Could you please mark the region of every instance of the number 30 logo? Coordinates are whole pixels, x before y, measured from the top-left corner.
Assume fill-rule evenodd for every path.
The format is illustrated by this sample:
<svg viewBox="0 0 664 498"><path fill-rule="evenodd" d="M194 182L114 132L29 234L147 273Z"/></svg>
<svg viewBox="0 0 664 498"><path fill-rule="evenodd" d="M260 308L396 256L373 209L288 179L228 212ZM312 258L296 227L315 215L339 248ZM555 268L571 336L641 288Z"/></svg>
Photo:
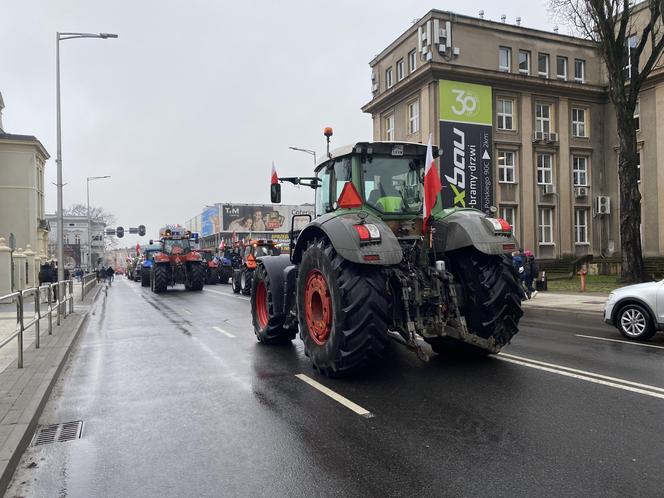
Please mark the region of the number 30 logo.
<svg viewBox="0 0 664 498"><path fill-rule="evenodd" d="M451 107L452 112L457 115L467 115L472 116L476 114L478 110L478 100L476 96L471 93L467 93L465 90L453 89L451 93L456 94L455 105Z"/></svg>

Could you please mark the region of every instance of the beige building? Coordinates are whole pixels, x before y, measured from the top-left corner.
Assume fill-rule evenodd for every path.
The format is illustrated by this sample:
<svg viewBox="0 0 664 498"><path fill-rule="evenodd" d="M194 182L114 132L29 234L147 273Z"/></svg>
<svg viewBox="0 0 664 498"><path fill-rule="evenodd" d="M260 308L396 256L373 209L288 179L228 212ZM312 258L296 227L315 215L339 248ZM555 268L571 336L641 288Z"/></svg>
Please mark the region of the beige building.
<svg viewBox="0 0 664 498"><path fill-rule="evenodd" d="M28 244L38 254L46 255L48 233L49 227L44 215L44 170L49 154L39 140L33 136L10 134L5 132L2 127L2 112L4 105L0 95L0 236L8 240L10 232L15 235L17 248L26 249Z"/></svg>
<svg viewBox="0 0 664 498"><path fill-rule="evenodd" d="M512 223L522 247L534 250L539 257L550 258L588 254L599 256L615 256L619 250L617 139L614 111L608 99L605 70L594 44L586 40L505 23L431 10L371 61L373 98L362 110L372 115L374 140L402 140L426 142L431 132L436 144L440 142L441 114L441 80L488 86L490 91L492 145L491 166L493 203L501 216ZM645 256L664 256L664 229L659 227L664 214L664 177L664 72L660 66L644 85L640 97L638 142L640 149L643 204L643 247ZM466 102L460 92L457 97L459 107Z"/></svg>
<svg viewBox="0 0 664 498"><path fill-rule="evenodd" d="M67 268L81 267L87 269L88 263L88 227L90 231L90 236L92 243L90 247L91 253L92 268L96 268L98 264L102 263L101 259L104 255L105 246L104 237L105 223L92 220L89 227L87 216L76 216L64 215L63 220L63 237L65 264ZM48 238L48 245L49 255L57 255L57 227L58 223L56 214L47 214L46 218L50 227L50 232Z"/></svg>

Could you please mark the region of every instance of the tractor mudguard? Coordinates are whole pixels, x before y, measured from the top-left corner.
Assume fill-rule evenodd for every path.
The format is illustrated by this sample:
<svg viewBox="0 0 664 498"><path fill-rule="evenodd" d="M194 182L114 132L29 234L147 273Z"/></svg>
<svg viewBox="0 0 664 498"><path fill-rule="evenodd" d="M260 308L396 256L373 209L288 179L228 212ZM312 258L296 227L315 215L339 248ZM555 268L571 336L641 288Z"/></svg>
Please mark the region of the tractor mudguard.
<svg viewBox="0 0 664 498"><path fill-rule="evenodd" d="M455 211L444 218L433 221L434 233L434 247L436 251L446 252L470 246L477 248L480 252L490 255L499 255L512 252L518 248L518 244L515 238L511 235L496 233L486 218L486 214L480 211L467 209Z"/></svg>
<svg viewBox="0 0 664 498"><path fill-rule="evenodd" d="M153 263L152 262L151 260L145 260L142 265L143 268L149 269L151 268Z"/></svg>
<svg viewBox="0 0 664 498"><path fill-rule="evenodd" d="M266 256L257 258L258 262L264 267L268 275L270 282L270 290L272 294L272 302L275 314L286 314L286 304L288 301L286 294L295 292L295 287L289 290L285 284L288 280L287 275L289 269L295 269L291 262L288 254L276 256Z"/></svg>
<svg viewBox="0 0 664 498"><path fill-rule="evenodd" d="M337 253L346 260L355 263L382 266L396 265L402 261L403 253L397 238L388 226L379 218L370 214L365 211L361 211L364 221L369 224L374 224L380 232L380 242L360 245L359 234L354 227L363 221L358 212L344 214L330 213L317 218L307 225L299 235L294 249L292 259L295 264L300 262L304 251L311 240L324 237L328 239Z"/></svg>

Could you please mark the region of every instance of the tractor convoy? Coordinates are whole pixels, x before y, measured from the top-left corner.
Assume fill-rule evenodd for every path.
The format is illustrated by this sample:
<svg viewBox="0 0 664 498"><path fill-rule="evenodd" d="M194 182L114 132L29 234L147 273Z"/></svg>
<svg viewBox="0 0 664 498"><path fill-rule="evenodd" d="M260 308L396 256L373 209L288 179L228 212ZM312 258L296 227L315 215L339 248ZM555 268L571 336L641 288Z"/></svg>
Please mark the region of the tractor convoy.
<svg viewBox="0 0 664 498"><path fill-rule="evenodd" d="M158 293L165 292L169 286L177 284L184 284L187 290L198 291L202 290L206 280L206 264L200 253L194 250L194 245L197 241L197 235L178 226L168 226L160 230L160 249L154 253L150 276L150 286L153 292Z"/></svg>
<svg viewBox="0 0 664 498"><path fill-rule="evenodd" d="M394 338L416 351L420 359L429 359L430 351L439 352L452 348L480 354L496 353L509 343L518 330L523 292L508 256L518 245L507 222L491 217L479 210L464 208L442 209L440 191L434 191L435 205L426 223L423 219L426 162L427 146L415 143L377 142L360 142L334 152L317 166L314 177L273 178L271 188L272 203L281 201L281 182L310 186L315 190L316 219L293 220L293 226L304 226L291 232L291 255L255 257L251 290L251 306L254 331L260 343L271 344L292 341L298 331L306 354L315 368L323 374L337 376L351 374L382 356L388 338ZM431 155L437 156L437 148L431 147Z"/></svg>

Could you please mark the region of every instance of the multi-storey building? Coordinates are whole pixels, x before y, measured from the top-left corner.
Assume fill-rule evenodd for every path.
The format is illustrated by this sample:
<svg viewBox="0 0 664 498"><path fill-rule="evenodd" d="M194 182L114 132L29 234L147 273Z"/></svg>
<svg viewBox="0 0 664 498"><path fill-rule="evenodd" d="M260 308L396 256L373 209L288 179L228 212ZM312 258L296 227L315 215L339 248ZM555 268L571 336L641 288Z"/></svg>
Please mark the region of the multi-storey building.
<svg viewBox="0 0 664 498"><path fill-rule="evenodd" d="M67 268L83 267L88 268L88 235L91 240L92 267L96 268L104 254L105 245L104 238L105 223L98 221L91 220L88 234L88 216L72 216L64 215L63 220L63 237L65 264ZM46 216L51 228L49 235L49 254L54 255L57 251L57 226L58 222L56 214L47 214Z"/></svg>
<svg viewBox="0 0 664 498"><path fill-rule="evenodd" d="M499 215L511 223L523 248L533 249L539 257L548 258L588 254L611 256L619 251L617 136L614 111L608 99L606 71L594 43L585 39L441 11L431 10L371 61L373 98L362 110L373 115L373 140L405 140L426 143L430 132L442 147L441 170L444 189L455 188L449 199L459 198L455 181L468 179L468 188L483 187ZM640 149L643 204L643 247L645 256L664 255L664 198L657 195L664 190L664 70L657 68L640 93L638 142ZM458 177L445 168L454 167L461 132L445 123L458 121L463 125L486 125L475 167L486 161L487 177L472 185L472 170Z"/></svg>

